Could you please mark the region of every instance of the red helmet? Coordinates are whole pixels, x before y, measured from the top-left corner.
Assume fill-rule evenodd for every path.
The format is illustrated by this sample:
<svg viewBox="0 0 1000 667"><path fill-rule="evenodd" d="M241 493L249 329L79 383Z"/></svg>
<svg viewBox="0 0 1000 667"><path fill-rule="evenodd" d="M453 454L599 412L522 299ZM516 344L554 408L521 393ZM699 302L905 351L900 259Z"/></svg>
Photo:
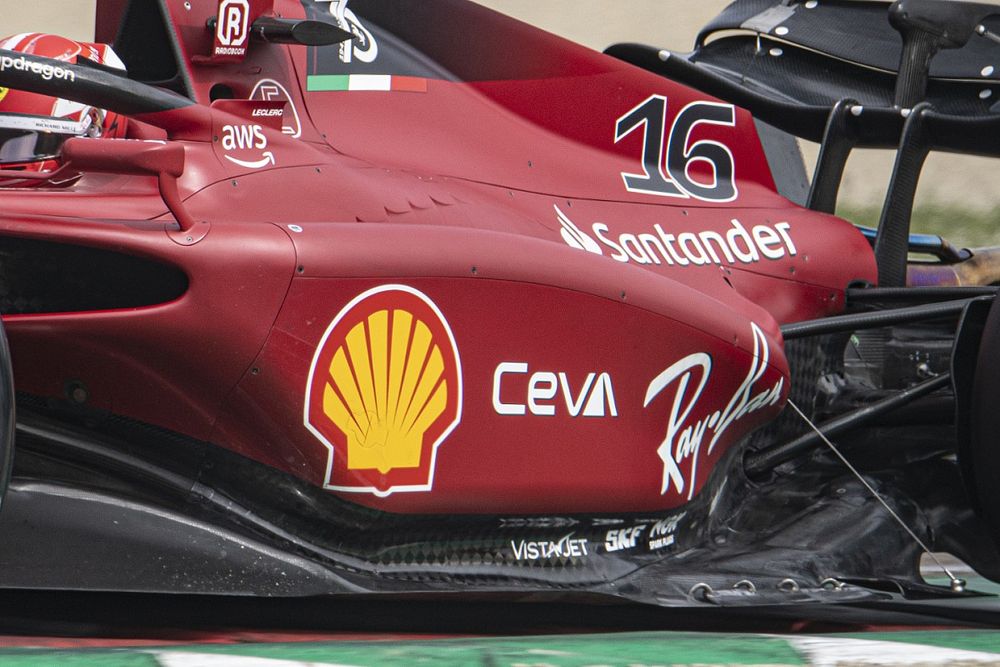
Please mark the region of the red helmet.
<svg viewBox="0 0 1000 667"><path fill-rule="evenodd" d="M0 169L30 172L48 172L57 169L62 144L67 139L76 136L103 137L122 137L124 133L126 119L115 113L71 101L19 90L0 87ZM102 65L124 70L124 65L109 45L78 42L61 36L39 33L26 33L0 39L0 48L75 63L82 57Z"/></svg>

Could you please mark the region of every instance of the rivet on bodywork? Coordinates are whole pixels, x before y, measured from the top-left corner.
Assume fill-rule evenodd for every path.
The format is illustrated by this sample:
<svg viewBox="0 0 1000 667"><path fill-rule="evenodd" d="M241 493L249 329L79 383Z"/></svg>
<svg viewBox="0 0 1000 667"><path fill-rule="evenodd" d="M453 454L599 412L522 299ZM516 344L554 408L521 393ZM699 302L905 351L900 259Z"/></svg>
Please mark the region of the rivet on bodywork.
<svg viewBox="0 0 1000 667"><path fill-rule="evenodd" d="M74 403L80 405L85 404L89 398L89 392L85 385L80 380L73 380L66 383L66 396Z"/></svg>

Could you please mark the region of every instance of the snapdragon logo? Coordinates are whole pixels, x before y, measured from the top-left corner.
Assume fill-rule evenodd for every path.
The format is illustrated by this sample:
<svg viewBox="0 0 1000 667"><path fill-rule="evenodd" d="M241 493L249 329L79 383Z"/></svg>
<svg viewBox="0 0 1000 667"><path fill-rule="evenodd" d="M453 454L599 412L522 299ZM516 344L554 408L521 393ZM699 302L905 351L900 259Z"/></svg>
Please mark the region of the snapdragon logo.
<svg viewBox="0 0 1000 667"><path fill-rule="evenodd" d="M47 63L41 63L29 61L23 56L15 58L8 56L2 56L0 59L0 72L4 72L9 70L29 72L41 76L41 78L47 81L55 79L70 82L75 82L76 77L74 72L65 68L51 65Z"/></svg>
<svg viewBox="0 0 1000 667"><path fill-rule="evenodd" d="M658 224L653 225L653 233L630 233L614 234L605 223L594 222L586 232L573 222L558 206L554 206L560 225L560 233L565 243L571 247L604 256L605 248L609 250L611 259L624 263L689 266L736 264L751 264L764 260L776 260L797 255L797 249L790 233L791 225L787 222L746 226L737 219L731 219L729 229L722 232L710 231L669 234Z"/></svg>

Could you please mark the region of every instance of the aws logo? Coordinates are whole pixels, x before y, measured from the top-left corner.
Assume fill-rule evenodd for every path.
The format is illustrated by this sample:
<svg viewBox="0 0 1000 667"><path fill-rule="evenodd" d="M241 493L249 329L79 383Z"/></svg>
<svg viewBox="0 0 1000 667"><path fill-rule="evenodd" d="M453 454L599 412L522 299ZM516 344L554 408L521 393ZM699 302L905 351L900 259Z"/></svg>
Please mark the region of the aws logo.
<svg viewBox="0 0 1000 667"><path fill-rule="evenodd" d="M239 124L237 125L224 125L222 129L221 144L224 151L224 157L231 162L240 166L251 169L259 169L276 163L273 152L265 150L268 146L268 140L263 127L256 124ZM254 159L246 159L247 153L252 151ZM240 158L230 154L235 152Z"/></svg>
<svg viewBox="0 0 1000 667"><path fill-rule="evenodd" d="M461 362L451 329L436 305L425 294L404 285L387 285L370 290L356 297L334 318L320 342L312 362L306 390L304 424L329 450L325 487L332 490L368 493L383 497L395 492L431 491L438 448L460 422L462 406Z"/></svg>

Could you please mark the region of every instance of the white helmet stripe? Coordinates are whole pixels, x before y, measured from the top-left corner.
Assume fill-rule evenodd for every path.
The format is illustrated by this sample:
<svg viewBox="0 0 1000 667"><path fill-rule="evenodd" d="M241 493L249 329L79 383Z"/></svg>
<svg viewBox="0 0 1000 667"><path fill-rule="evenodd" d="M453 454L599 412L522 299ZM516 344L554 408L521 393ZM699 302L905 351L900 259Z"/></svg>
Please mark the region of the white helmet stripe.
<svg viewBox="0 0 1000 667"><path fill-rule="evenodd" d="M78 118L82 118L91 107L84 104L60 98L56 100L51 116L64 119L75 114L79 114Z"/></svg>
<svg viewBox="0 0 1000 667"><path fill-rule="evenodd" d="M35 33L21 33L10 37L0 42L0 48L8 50L16 50L20 42L26 38L34 34Z"/></svg>

